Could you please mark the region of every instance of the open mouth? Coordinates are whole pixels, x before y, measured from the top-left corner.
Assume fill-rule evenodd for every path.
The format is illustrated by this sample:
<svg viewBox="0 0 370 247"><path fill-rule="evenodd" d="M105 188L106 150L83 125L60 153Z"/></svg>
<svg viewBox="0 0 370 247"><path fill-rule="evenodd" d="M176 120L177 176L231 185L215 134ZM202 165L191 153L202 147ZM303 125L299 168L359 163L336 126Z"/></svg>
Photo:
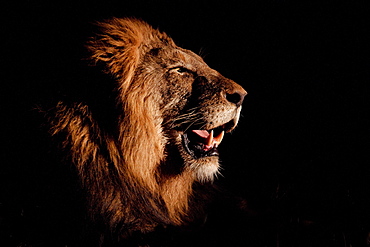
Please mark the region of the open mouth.
<svg viewBox="0 0 370 247"><path fill-rule="evenodd" d="M230 122L220 126L209 130L195 129L189 130L185 132L182 136L182 142L185 149L194 159L198 159L204 157L217 156L219 155L218 148L223 139L225 132L229 132L232 128L230 128Z"/></svg>

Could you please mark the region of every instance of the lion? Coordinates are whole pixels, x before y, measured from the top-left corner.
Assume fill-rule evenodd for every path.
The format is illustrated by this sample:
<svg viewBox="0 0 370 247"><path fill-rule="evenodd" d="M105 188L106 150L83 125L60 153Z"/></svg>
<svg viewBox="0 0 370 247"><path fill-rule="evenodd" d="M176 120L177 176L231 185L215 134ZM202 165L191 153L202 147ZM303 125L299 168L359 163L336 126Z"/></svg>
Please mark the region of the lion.
<svg viewBox="0 0 370 247"><path fill-rule="evenodd" d="M194 184L211 183L219 173L220 168L218 147L221 143L225 133L231 132L237 126L243 100L247 93L241 86L212 69L195 53L177 46L167 34L153 28L144 21L131 18L113 18L98 24L100 32L86 43L94 65L103 65L105 73L113 77L116 82L116 107L118 111L117 117L110 130L100 123L85 103L77 102L70 104L59 102L50 118L50 132L52 136L61 136L62 148L69 154L68 161L75 167L82 185L87 195L87 206L92 221L104 225L104 231L116 234L118 239L126 239L136 232L149 233L159 226L182 226L191 220L193 211L191 201L195 197Z"/></svg>

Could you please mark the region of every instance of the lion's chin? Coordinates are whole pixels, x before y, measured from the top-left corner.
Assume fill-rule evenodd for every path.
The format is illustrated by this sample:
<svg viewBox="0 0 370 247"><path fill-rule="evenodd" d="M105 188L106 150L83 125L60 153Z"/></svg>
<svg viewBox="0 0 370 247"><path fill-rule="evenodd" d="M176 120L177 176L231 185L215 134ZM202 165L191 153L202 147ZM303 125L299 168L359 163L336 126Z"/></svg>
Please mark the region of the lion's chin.
<svg viewBox="0 0 370 247"><path fill-rule="evenodd" d="M219 164L219 160L217 156L211 156L213 157L208 157L195 160L194 160L192 164L190 164L190 168L193 172L197 181L202 183L207 182L211 182L216 178L219 173L220 166Z"/></svg>

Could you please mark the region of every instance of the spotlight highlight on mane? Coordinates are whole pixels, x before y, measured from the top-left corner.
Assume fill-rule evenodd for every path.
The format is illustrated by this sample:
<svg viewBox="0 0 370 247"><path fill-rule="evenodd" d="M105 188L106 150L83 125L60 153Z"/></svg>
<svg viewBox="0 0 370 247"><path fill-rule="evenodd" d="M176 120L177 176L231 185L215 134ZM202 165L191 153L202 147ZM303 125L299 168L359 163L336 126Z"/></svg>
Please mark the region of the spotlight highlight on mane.
<svg viewBox="0 0 370 247"><path fill-rule="evenodd" d="M212 69L195 53L177 46L169 36L140 20L129 18L114 18L97 24L101 32L87 42L93 65L103 65L103 71L114 78L116 90L112 93L116 98L117 118L109 129L96 118L93 110L88 104L81 102L68 103L60 101L48 114L51 135L62 141L61 147L68 155L67 161L75 166L82 186L87 195L86 200L92 223L102 224L104 231L117 235L117 239L128 239L134 232L149 233L159 226L178 226L185 225L197 218L201 209L195 208L192 200L198 192L193 189L195 183L203 184L212 182L220 171L218 146L222 144L222 138L235 128L238 122L242 103L247 92L239 85Z"/></svg>

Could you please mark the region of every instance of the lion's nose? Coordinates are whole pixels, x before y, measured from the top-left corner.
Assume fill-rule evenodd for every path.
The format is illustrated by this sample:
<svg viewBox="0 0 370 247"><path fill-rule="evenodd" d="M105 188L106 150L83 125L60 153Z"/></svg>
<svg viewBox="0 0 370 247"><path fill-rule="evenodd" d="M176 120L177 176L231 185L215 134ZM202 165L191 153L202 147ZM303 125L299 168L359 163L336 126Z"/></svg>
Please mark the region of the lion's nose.
<svg viewBox="0 0 370 247"><path fill-rule="evenodd" d="M226 93L226 98L229 102L234 103L238 108L241 105L244 99L247 94L247 93L244 89L239 86L241 88L234 89L233 91L229 92Z"/></svg>

